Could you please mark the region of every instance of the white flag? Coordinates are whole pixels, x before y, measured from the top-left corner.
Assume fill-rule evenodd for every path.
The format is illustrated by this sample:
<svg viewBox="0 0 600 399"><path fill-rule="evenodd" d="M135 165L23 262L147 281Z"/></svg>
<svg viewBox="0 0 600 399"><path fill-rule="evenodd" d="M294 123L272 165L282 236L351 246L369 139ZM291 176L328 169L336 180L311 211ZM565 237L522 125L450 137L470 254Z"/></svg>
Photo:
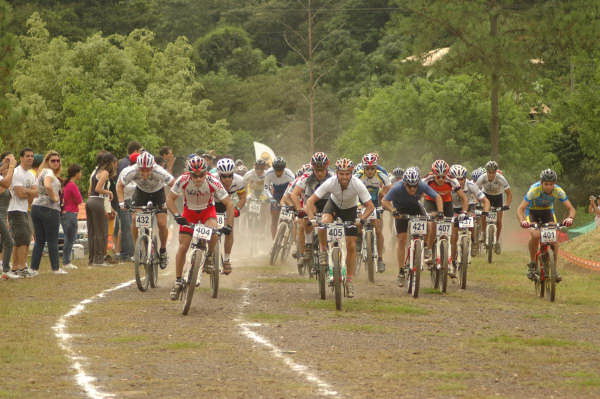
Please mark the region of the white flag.
<svg viewBox="0 0 600 399"><path fill-rule="evenodd" d="M256 160L261 159L265 160L270 167L272 163L275 158L275 154L273 150L269 147L268 146L258 142L253 142L254 146Z"/></svg>

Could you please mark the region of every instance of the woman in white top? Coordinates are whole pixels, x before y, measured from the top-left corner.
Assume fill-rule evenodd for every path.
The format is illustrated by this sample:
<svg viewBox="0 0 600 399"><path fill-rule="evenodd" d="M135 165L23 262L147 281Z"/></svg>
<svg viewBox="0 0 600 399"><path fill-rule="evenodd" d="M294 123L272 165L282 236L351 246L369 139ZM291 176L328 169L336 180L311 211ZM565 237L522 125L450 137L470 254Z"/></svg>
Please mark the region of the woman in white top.
<svg viewBox="0 0 600 399"><path fill-rule="evenodd" d="M31 216L34 230L35 244L32 252L31 263L31 270L38 271L45 244L48 243L48 251L53 272L57 274L66 274L67 272L60 268L59 263L58 238L61 208L60 203L61 182L58 177L61 171L61 158L59 153L55 151L49 151L45 156L36 179L36 183L38 190L38 196L33 200L31 210Z"/></svg>
<svg viewBox="0 0 600 399"><path fill-rule="evenodd" d="M595 223L597 228L600 227L600 207L598 204L597 199L595 196L591 195L589 198L590 204L589 202L588 212L595 215Z"/></svg>

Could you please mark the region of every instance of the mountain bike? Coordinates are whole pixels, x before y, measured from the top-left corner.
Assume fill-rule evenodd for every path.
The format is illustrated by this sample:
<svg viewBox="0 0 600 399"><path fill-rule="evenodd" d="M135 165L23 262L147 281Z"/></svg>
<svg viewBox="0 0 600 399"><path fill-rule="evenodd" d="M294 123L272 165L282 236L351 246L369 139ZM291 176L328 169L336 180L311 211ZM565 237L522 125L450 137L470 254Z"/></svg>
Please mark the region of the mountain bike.
<svg viewBox="0 0 600 399"><path fill-rule="evenodd" d="M558 232L563 224L549 223L543 224L532 224L530 228L540 230L540 245L535 257L536 267L533 280L536 293L541 299L545 296L549 301L553 302L556 296L557 276L557 267L555 259L554 246L558 240Z"/></svg>
<svg viewBox="0 0 600 399"><path fill-rule="evenodd" d="M263 229L261 225L262 201L259 199L251 196L248 200L247 227L247 231L250 236L250 248L251 254L255 255L258 248L258 242L261 238Z"/></svg>
<svg viewBox="0 0 600 399"><path fill-rule="evenodd" d="M442 293L446 293L447 289L448 273L448 266L451 258L450 249L450 237L452 229L452 222L453 218L449 217L445 217L442 219L435 222L436 236L433 248L432 258L430 266L430 273L433 289L439 289Z"/></svg>
<svg viewBox="0 0 600 399"><path fill-rule="evenodd" d="M331 223L320 224L318 228L326 229L328 248L328 271L329 279L335 299L336 310L342 310L342 297L347 297L348 293L346 283L346 258L347 254L345 229L352 226L356 226L356 222L344 222L339 219Z"/></svg>
<svg viewBox="0 0 600 399"><path fill-rule="evenodd" d="M502 211L502 207L492 207L487 215L486 220L487 225L485 231L484 246L486 250L487 258L488 263L492 263L492 260L494 251L494 247L497 241L496 234L497 236L497 224L498 212Z"/></svg>
<svg viewBox="0 0 600 399"><path fill-rule="evenodd" d="M466 289L467 281L467 274L468 266L471 262L471 229L474 229L475 222L473 217L470 216L458 221L457 253L453 256L455 259L457 268L456 272L458 279L460 289Z"/></svg>
<svg viewBox="0 0 600 399"><path fill-rule="evenodd" d="M288 255L295 240L294 209L290 206L283 206L280 212L278 226L274 241L270 253L270 264L274 265L277 261L278 256L280 256L280 260L284 260ZM298 270L300 275L304 275L304 269L301 265Z"/></svg>
<svg viewBox="0 0 600 399"><path fill-rule="evenodd" d="M363 225L362 229L360 250L357 255L357 262L356 275L360 272L363 263L368 273L368 279L370 282L374 282L375 268L379 256L377 246L377 237L375 224L377 219L377 216L382 214L384 208L378 207L369 216L366 223Z"/></svg>
<svg viewBox="0 0 600 399"><path fill-rule="evenodd" d="M419 294L420 282L420 276L425 267L424 256L424 242L427 233L429 217L425 216L394 213L396 219L408 219L408 227L407 232L410 238L407 245L409 250L406 253L405 268L408 271L407 282L408 293L417 298Z"/></svg>
<svg viewBox="0 0 600 399"><path fill-rule="evenodd" d="M319 295L322 300L326 300L326 291L327 267L320 266L319 259L319 252L320 250L317 226L321 225L321 214L317 213L313 222L310 223L314 226L312 233L312 242L307 249L306 245L304 250L310 249L311 253L311 257L305 257L303 262L304 266L304 270L308 271L309 278L315 277L318 283L319 289Z"/></svg>
<svg viewBox="0 0 600 399"><path fill-rule="evenodd" d="M159 256L157 242L158 237L155 231L156 227L156 214L161 210L154 207L153 203L149 201L146 206L137 207L133 208L136 226L138 230L137 238L134 251L134 269L136 285L140 291L145 292L149 286L156 289L158 278Z"/></svg>
<svg viewBox="0 0 600 399"><path fill-rule="evenodd" d="M183 301L182 314L187 315L191 306L192 301L196 287L199 287L202 275L200 272L206 262L208 254L208 246L213 234L220 234L218 230L211 228L200 223L187 226L193 229L192 241L190 246L192 250L191 253L190 261L183 273L183 284L179 294L179 299ZM220 256L219 241L218 239L213 252L213 267L210 274L211 280L212 297L217 298L220 268L219 263Z"/></svg>
<svg viewBox="0 0 600 399"><path fill-rule="evenodd" d="M484 246L483 223L482 208L476 208L475 211L474 221L471 238L472 236L471 256L474 257L478 256L481 253Z"/></svg>

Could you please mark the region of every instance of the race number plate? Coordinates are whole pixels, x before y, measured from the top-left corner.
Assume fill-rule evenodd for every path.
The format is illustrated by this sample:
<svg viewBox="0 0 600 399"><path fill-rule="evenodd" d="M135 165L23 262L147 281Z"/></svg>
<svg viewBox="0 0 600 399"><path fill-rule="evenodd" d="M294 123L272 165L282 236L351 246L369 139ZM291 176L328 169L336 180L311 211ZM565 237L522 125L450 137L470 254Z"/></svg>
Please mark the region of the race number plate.
<svg viewBox="0 0 600 399"><path fill-rule="evenodd" d="M251 213L258 214L260 213L261 207L260 202L255 201L251 201L249 205L249 209Z"/></svg>
<svg viewBox="0 0 600 399"><path fill-rule="evenodd" d="M451 232L452 224L451 222L441 222L436 224L436 234L438 237L441 236L449 236Z"/></svg>
<svg viewBox="0 0 600 399"><path fill-rule="evenodd" d="M217 224L217 228L220 229L224 227L225 223L225 214L221 213L217 213L217 218L216 216Z"/></svg>
<svg viewBox="0 0 600 399"><path fill-rule="evenodd" d="M212 233L212 229L206 226L202 225L196 225L195 229L194 230L193 238L197 240L200 239L207 240L207 241L211 239Z"/></svg>
<svg viewBox="0 0 600 399"><path fill-rule="evenodd" d="M544 243L553 243L557 241L557 229L553 227L548 227L546 228L542 228L541 231L541 242Z"/></svg>
<svg viewBox="0 0 600 399"><path fill-rule="evenodd" d="M151 214L144 213L140 213L136 215L136 226L139 228L150 228L151 226L151 220L152 222Z"/></svg>
<svg viewBox="0 0 600 399"><path fill-rule="evenodd" d="M329 226L327 229L327 238L329 242L333 242L342 240L344 238L345 234L344 230L344 226L338 225L332 225L334 226Z"/></svg>
<svg viewBox="0 0 600 399"><path fill-rule="evenodd" d="M475 215L480 216L482 215L482 210L478 209L475 210Z"/></svg>
<svg viewBox="0 0 600 399"><path fill-rule="evenodd" d="M427 233L427 221L416 220L414 221L410 221L409 226L409 234L412 235L426 235Z"/></svg>
<svg viewBox="0 0 600 399"><path fill-rule="evenodd" d="M473 228L474 226L474 222L472 217L467 217L469 218L466 218L461 221L459 221L459 228Z"/></svg>
<svg viewBox="0 0 600 399"><path fill-rule="evenodd" d="M293 214L289 209L285 208L283 208L280 213L280 219L284 221L287 221L292 220Z"/></svg>
<svg viewBox="0 0 600 399"><path fill-rule="evenodd" d="M497 212L489 212L489 213L486 218L487 222L497 223Z"/></svg>

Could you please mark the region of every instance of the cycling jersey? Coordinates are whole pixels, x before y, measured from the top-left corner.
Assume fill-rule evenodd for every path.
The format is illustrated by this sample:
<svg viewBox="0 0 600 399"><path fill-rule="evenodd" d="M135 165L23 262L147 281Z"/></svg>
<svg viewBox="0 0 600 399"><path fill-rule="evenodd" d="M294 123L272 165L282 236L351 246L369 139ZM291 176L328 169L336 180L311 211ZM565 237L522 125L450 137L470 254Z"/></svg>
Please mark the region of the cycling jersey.
<svg viewBox="0 0 600 399"><path fill-rule="evenodd" d="M200 211L212 206L214 206L214 199L222 200L229 195L223 186L216 177L208 173L202 183L198 184L190 177L189 173L183 173L175 182L170 190L177 195L184 194L184 210L189 209L195 211Z"/></svg>
<svg viewBox="0 0 600 399"><path fill-rule="evenodd" d="M171 183L174 179L172 175L159 165L154 165L148 177L149 178L143 178L139 166L136 164L124 168L119 177L119 178L124 186L127 186L129 183L134 182L139 190L148 193L155 193Z"/></svg>
<svg viewBox="0 0 600 399"><path fill-rule="evenodd" d="M390 186L391 184L389 177L382 172L378 170L373 177L368 177L364 169L362 169L355 173L356 177L363 182L370 194L373 202L375 206L379 206L379 194L380 190L384 187Z"/></svg>
<svg viewBox="0 0 600 399"><path fill-rule="evenodd" d="M480 202L486 196L479 188L475 183L470 180L466 180L463 189L464 192L467 197L469 204L476 204ZM462 202L460 198L456 192L452 192L452 198L453 208L462 208Z"/></svg>
<svg viewBox="0 0 600 399"><path fill-rule="evenodd" d="M461 189L459 182L455 179L448 176L444 176L444 181L442 185L438 185L435 181L435 177L431 172L421 180L428 185L442 197L443 202L452 202L452 192L457 191ZM425 199L431 201L434 199L426 193Z"/></svg>
<svg viewBox="0 0 600 399"><path fill-rule="evenodd" d="M422 181L418 183L417 191L415 195L410 195L406 190L406 188L402 180L401 180L395 184L385 196L384 199L392 202L395 209L402 213L418 214L409 212L406 210L420 210L421 208L419 201L423 194L427 194L432 198L436 198L439 194L427 184Z"/></svg>
<svg viewBox="0 0 600 399"><path fill-rule="evenodd" d="M337 176L332 176L319 186L314 193L318 198L323 199L328 194L330 194L330 198L339 209L348 209L357 206L359 199L361 203L365 203L372 199L365 185L355 176L352 176L346 189L342 189Z"/></svg>
<svg viewBox="0 0 600 399"><path fill-rule="evenodd" d="M286 189L290 182L294 181L295 177L289 168L285 168L281 176L277 176L276 172L272 167L265 173L264 187L267 192L272 193L273 198L278 201L280 201L284 194Z"/></svg>
<svg viewBox="0 0 600 399"><path fill-rule="evenodd" d="M524 199L529 204L526 210L553 210L554 206L554 201L557 199L562 202L568 201L567 193L558 185L555 185L551 193L547 195L542 189L541 181L539 181L531 185L527 193L525 194Z"/></svg>
<svg viewBox="0 0 600 399"><path fill-rule="evenodd" d="M239 175L233 173L233 177L231 185L228 189L224 187L230 196L236 193L240 194L244 192L245 190L246 185L245 185L243 177ZM219 176L218 178L220 183L223 184Z"/></svg>
<svg viewBox="0 0 600 399"><path fill-rule="evenodd" d="M491 181L489 181L486 173L485 173L479 177L476 183L483 192L488 195L500 195L506 190L510 188L509 184L505 177L500 173L496 173L495 178Z"/></svg>
<svg viewBox="0 0 600 399"><path fill-rule="evenodd" d="M245 174L243 178L246 185L250 193L254 193L256 195L260 195L264 190L264 186L265 172L261 175L257 175L256 170L252 169Z"/></svg>
<svg viewBox="0 0 600 399"><path fill-rule="evenodd" d="M380 165L376 165L377 170L380 172L381 172L387 176L389 175L387 171L384 167ZM361 163L360 163L356 166L355 171L356 174L364 169L364 165Z"/></svg>
<svg viewBox="0 0 600 399"><path fill-rule="evenodd" d="M296 184L296 186L301 188L304 192L305 199L308 199L317 189L321 185L328 179L333 176L332 172L328 170L323 180L318 180L316 176L312 171L305 174L300 178ZM329 194L327 194L323 199L329 198Z"/></svg>

